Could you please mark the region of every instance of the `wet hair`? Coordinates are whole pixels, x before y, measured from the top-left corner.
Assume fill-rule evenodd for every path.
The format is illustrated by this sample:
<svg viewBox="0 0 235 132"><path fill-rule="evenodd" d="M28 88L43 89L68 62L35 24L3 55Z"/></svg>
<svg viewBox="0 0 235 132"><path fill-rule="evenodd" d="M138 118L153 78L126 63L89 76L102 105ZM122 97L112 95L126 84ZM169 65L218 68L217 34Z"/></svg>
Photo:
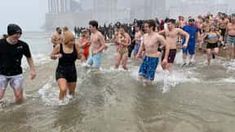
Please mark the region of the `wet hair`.
<svg viewBox="0 0 235 132"><path fill-rule="evenodd" d="M166 19L165 17L164 23L167 23L169 20L168 16Z"/></svg>
<svg viewBox="0 0 235 132"><path fill-rule="evenodd" d="M152 19L148 20L144 22L146 23L149 25L149 29L151 27L153 27L154 32L155 31L156 25L155 21Z"/></svg>
<svg viewBox="0 0 235 132"><path fill-rule="evenodd" d="M137 20L135 24L137 27L141 28L142 24L143 26L143 21L141 20Z"/></svg>
<svg viewBox="0 0 235 132"><path fill-rule="evenodd" d="M57 32L60 28L61 27L56 27L55 31L56 30Z"/></svg>
<svg viewBox="0 0 235 132"><path fill-rule="evenodd" d="M60 27L56 27L56 29L55 29L57 32L62 31Z"/></svg>
<svg viewBox="0 0 235 132"><path fill-rule="evenodd" d="M96 27L97 30L98 28L98 22L95 20L91 20L90 22L89 20L89 25L94 26L92 27Z"/></svg>
<svg viewBox="0 0 235 132"><path fill-rule="evenodd" d="M63 29L63 31L68 31L70 29L66 26L64 26Z"/></svg>
<svg viewBox="0 0 235 132"><path fill-rule="evenodd" d="M189 17L188 22L194 22L196 21L192 18L190 18Z"/></svg>
<svg viewBox="0 0 235 132"><path fill-rule="evenodd" d="M62 29L59 27L57 27L56 30L57 33L61 34L62 33Z"/></svg>
<svg viewBox="0 0 235 132"><path fill-rule="evenodd" d="M124 29L125 32L128 32L128 28L127 25L121 24L119 28L120 30L120 28Z"/></svg>
<svg viewBox="0 0 235 132"><path fill-rule="evenodd" d="M169 19L167 22L169 23L176 24L176 20L174 19Z"/></svg>
<svg viewBox="0 0 235 132"><path fill-rule="evenodd" d="M122 23L119 22L115 23L116 28L120 28L121 24Z"/></svg>

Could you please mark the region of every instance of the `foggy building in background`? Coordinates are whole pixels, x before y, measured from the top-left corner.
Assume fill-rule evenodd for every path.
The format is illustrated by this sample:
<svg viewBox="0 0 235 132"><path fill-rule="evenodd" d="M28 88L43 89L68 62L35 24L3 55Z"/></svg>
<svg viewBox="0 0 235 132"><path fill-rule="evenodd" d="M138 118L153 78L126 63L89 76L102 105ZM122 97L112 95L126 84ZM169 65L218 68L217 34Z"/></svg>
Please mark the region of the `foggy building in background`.
<svg viewBox="0 0 235 132"><path fill-rule="evenodd" d="M72 11L71 10L71 1L73 0L48 0L48 10L49 12L47 13L52 14L58 14L68 12Z"/></svg>
<svg viewBox="0 0 235 132"><path fill-rule="evenodd" d="M117 12L118 14L117 9L117 0L94 0L93 5L93 9L92 18L99 21L101 23L108 23L112 22L115 19Z"/></svg>
<svg viewBox="0 0 235 132"><path fill-rule="evenodd" d="M152 18L153 19L157 17L163 17L167 16L166 5L166 0L82 0L78 1L74 0L48 0L48 12L46 15L46 19L45 28L53 30L56 26L66 26L70 27L79 26L87 27L88 22L93 19L98 20L99 24L105 24L114 23L118 21L123 22L131 22L135 19L148 19Z"/></svg>
<svg viewBox="0 0 235 132"><path fill-rule="evenodd" d="M178 1L168 1L168 2L171 6L168 7L169 12L169 16L171 17L175 17L175 18L180 15L187 17L189 16L193 16L195 17L199 15L205 15L209 13L211 13L215 14L219 12L223 12L227 13L228 11L228 5L225 1L217 0L180 0Z"/></svg>
<svg viewBox="0 0 235 132"><path fill-rule="evenodd" d="M72 28L76 25L83 25L86 23L80 23L84 21L82 20L87 20L91 18L91 12L82 12L82 8L80 3L75 0L48 0L48 12L46 15L46 20L44 26L45 29L49 30L53 30L56 28L54 27L63 26L67 26L71 28Z"/></svg>

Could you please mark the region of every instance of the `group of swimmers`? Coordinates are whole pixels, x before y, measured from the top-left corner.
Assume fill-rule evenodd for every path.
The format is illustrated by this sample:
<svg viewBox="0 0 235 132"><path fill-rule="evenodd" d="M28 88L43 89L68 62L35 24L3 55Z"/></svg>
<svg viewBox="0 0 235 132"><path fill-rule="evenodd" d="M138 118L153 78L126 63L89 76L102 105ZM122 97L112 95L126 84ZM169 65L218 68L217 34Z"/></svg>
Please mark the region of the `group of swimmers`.
<svg viewBox="0 0 235 132"><path fill-rule="evenodd" d="M155 20L144 20L141 24L137 22L133 24L134 28L134 35L132 38L131 36L123 25L118 26L112 37L112 41L115 45L115 61L114 66L117 70L121 65L124 70L128 70L128 64L129 54L131 54L133 60L142 60L139 69L139 79L146 85L150 85L155 77L156 69L160 61L163 69L172 72L175 57L178 49L182 49L183 53L183 66L193 64L197 45L198 44L199 49L203 48L203 44L206 44L205 48L207 53L207 63L209 66L212 58L219 54L219 45L228 50L227 54L231 60L235 58L235 15L228 16L223 14L219 14L215 16L211 15L195 18L189 17L186 22L181 15L178 20L172 19L166 19L162 28L159 28ZM58 99L63 100L67 95L74 96L76 87L77 77L75 62L79 58L88 65L100 69L103 51L108 48L103 34L98 29L99 26L97 21L93 20L89 22L89 28L81 30L81 35L78 39L67 27L62 28L58 27L51 37L51 42L53 45L53 49L50 55L51 59L55 60L58 59L58 63L55 76L60 91ZM23 87L22 89L23 80L21 62L23 55L27 58L31 79L35 79L36 75L34 64L28 44L20 40L22 30L17 24L9 24L7 29L8 35L0 40L0 103L4 95L6 88L9 82L13 89L15 96L16 103L21 103L23 100ZM130 46L134 43L133 50L129 50Z"/></svg>

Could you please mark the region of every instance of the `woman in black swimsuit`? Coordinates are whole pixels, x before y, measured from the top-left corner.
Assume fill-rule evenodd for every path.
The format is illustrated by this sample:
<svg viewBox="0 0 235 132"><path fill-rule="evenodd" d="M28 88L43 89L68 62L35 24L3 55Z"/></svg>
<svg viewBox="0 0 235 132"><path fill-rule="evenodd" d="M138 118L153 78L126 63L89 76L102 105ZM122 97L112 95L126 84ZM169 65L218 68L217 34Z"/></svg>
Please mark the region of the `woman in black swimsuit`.
<svg viewBox="0 0 235 132"><path fill-rule="evenodd" d="M68 31L65 31L63 35L64 39L63 40L63 44L60 44L56 46L53 50L51 54L51 59L59 59L58 65L56 71L56 78L58 85L60 89L59 98L62 101L67 94L67 91L69 91L69 95L74 96L75 92L76 85L77 79L77 74L75 64L76 59L78 59L80 55L79 49L79 45L75 45L75 37L72 32Z"/></svg>

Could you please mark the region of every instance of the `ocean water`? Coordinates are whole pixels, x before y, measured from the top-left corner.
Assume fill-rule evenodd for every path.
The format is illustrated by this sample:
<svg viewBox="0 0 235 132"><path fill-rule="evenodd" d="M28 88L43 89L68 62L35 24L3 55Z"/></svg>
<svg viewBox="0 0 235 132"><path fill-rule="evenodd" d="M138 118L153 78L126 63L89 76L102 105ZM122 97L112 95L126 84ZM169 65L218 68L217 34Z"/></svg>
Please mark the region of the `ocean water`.
<svg viewBox="0 0 235 132"><path fill-rule="evenodd" d="M107 51L104 52L103 57L102 67L100 71L85 67L81 62L77 61L77 66L78 78L75 98L66 97L65 101L62 102L58 100L58 96L59 90L55 80L55 70L58 62L49 59L49 55L52 49L50 42L50 33L36 32L29 32L22 35L22 40L26 41L30 46L36 67L37 74L37 78L33 81L28 78L28 69L27 62L23 61L25 83L24 81L24 88L25 100L23 104L19 105L14 104L14 98L11 87L9 87L4 98L4 102L0 108L0 131L7 132L38 132L42 131L63 132L233 132L235 128L235 65L234 60L229 62L220 58L216 58L209 67L205 63L206 55L201 54L197 54L194 65L181 68L181 53L178 53L175 62L173 74L166 73L159 65L156 72L156 76L152 86L144 86L138 79L138 72L140 63L133 60L128 61L129 70L125 71L121 69L114 70L114 46L110 45Z"/></svg>

